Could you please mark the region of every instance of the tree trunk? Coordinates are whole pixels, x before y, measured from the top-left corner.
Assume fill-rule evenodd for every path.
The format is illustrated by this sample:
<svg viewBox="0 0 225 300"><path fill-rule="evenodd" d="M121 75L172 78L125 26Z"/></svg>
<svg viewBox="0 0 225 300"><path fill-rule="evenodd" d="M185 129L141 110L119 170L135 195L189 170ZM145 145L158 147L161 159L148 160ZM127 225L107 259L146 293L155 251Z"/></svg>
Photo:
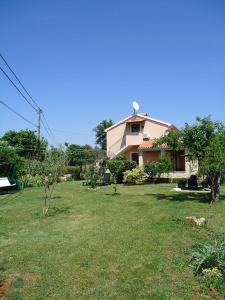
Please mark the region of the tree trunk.
<svg viewBox="0 0 225 300"><path fill-rule="evenodd" d="M117 191L117 181L115 176L114 178L114 192L116 195Z"/></svg>
<svg viewBox="0 0 225 300"><path fill-rule="evenodd" d="M219 201L220 189L220 181L221 177L220 175L216 175L214 176L212 177L214 178L210 178L210 182L211 196L211 203L213 203L217 201L218 199Z"/></svg>

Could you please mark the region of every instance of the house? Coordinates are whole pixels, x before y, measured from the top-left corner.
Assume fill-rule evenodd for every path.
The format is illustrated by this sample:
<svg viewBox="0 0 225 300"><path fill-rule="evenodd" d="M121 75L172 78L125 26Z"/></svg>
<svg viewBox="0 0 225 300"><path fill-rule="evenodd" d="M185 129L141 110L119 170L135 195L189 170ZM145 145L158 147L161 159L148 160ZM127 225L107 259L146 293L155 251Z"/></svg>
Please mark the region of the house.
<svg viewBox="0 0 225 300"><path fill-rule="evenodd" d="M190 163L186 158L187 150L183 149L176 152L171 151L166 145L162 145L159 147L153 147L155 139L159 138L161 136L167 134L171 130L178 130L175 125L149 117L146 113L135 113L120 121L107 129L106 128L107 138L107 156L111 159L120 154L124 155L129 160L136 161L139 166L142 166L149 162L158 161L162 152L166 153L171 160L175 161L175 171L170 173L168 177L186 178L197 172L197 166L196 162Z"/></svg>

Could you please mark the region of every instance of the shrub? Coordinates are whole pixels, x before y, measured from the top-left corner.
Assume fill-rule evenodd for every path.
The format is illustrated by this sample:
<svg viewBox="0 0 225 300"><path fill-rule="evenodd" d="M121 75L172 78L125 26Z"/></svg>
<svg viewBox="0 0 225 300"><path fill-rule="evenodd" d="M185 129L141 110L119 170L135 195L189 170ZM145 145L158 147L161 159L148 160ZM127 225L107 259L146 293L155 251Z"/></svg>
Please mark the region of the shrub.
<svg viewBox="0 0 225 300"><path fill-rule="evenodd" d="M78 166L67 166L66 171L67 174L71 174L73 179L77 180L80 179L80 167Z"/></svg>
<svg viewBox="0 0 225 300"><path fill-rule="evenodd" d="M148 177L149 176L145 173L143 168L142 167L138 167L131 170L128 170L124 172L124 178L123 182L127 184L143 184L146 180Z"/></svg>
<svg viewBox="0 0 225 300"><path fill-rule="evenodd" d="M157 176L159 179L163 173L164 173L168 174L172 169L172 165L170 160L167 155L163 154L162 154L158 162L153 161L153 162L146 164L144 168L145 171L149 176L150 181Z"/></svg>
<svg viewBox="0 0 225 300"><path fill-rule="evenodd" d="M177 184L177 187L183 189L185 189L187 181L186 179L180 179Z"/></svg>
<svg viewBox="0 0 225 300"><path fill-rule="evenodd" d="M20 178L19 183L20 181L20 185L22 188L31 187L38 187L43 186L43 177L39 175L37 175L33 176L28 174L29 175L22 175Z"/></svg>
<svg viewBox="0 0 225 300"><path fill-rule="evenodd" d="M198 244L194 246L191 252L191 254L192 260L191 260L194 267L194 273L197 274L203 274L207 273L206 270L211 270L216 268L219 271L225 276L225 241L221 239L215 239L215 241L214 242L210 242L203 244Z"/></svg>

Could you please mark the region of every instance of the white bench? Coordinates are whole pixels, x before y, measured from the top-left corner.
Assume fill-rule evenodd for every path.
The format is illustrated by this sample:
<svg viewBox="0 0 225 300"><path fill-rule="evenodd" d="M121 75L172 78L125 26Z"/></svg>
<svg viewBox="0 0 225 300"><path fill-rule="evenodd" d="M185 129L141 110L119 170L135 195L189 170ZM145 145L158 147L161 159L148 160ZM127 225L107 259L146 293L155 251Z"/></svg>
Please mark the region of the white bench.
<svg viewBox="0 0 225 300"><path fill-rule="evenodd" d="M10 183L8 178L7 177L3 177L1 178L0 179L0 188L9 187L15 186L16 184L17 183L12 184Z"/></svg>

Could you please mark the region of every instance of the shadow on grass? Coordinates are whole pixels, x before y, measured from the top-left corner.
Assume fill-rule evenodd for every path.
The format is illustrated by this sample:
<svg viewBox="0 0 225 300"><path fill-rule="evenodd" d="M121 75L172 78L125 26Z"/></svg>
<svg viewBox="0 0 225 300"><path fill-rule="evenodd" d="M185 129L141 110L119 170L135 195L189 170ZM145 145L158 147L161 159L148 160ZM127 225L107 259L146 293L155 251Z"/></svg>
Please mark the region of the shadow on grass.
<svg viewBox="0 0 225 300"><path fill-rule="evenodd" d="M119 196L121 194L119 193L107 193L104 195L111 196Z"/></svg>
<svg viewBox="0 0 225 300"><path fill-rule="evenodd" d="M37 219L42 218L51 217L61 214L66 214L70 213L70 207L60 207L62 208L57 207L53 206L55 207L50 207L46 216L45 217L41 211L33 213L32 212L32 216L35 218L39 218Z"/></svg>
<svg viewBox="0 0 225 300"><path fill-rule="evenodd" d="M158 194L148 193L144 195L149 196L155 197L158 200L181 201L179 202L190 201L195 201L205 203L209 203L210 198L211 194L209 193L202 193L202 194L195 192L197 193L191 192L181 192L183 193L169 194ZM221 201L225 201L225 195L221 194L223 195L220 195L219 202Z"/></svg>
<svg viewBox="0 0 225 300"><path fill-rule="evenodd" d="M161 200L178 201L182 202L187 201L195 201L199 202L208 203L210 198L210 194L204 194L183 192L182 193L172 194L158 194L148 193L144 195L149 196L151 196L157 199L157 200ZM225 200L225 196L221 195L221 200Z"/></svg>

